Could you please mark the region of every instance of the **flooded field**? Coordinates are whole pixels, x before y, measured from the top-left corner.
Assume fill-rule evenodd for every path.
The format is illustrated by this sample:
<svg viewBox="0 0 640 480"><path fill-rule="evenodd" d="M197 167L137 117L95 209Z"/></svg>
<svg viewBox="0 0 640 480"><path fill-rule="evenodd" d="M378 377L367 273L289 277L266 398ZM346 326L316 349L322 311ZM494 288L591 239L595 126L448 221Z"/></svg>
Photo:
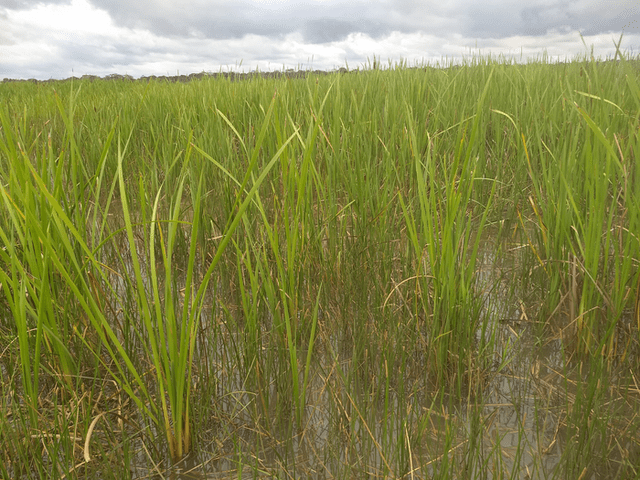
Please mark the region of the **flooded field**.
<svg viewBox="0 0 640 480"><path fill-rule="evenodd" d="M599 63L587 58L564 64L508 65L478 58L459 68L397 68L299 77L201 78L185 83L98 80L0 85L0 380L0 477L5 478L296 478L581 479L640 478L640 168L638 60L619 52L620 61Z"/></svg>
<svg viewBox="0 0 640 480"><path fill-rule="evenodd" d="M476 342L481 343L481 335L492 336L493 356L478 374L476 389L459 397L436 388L426 373L423 357L410 358L390 372L389 362L371 361L376 342L367 342L359 349L350 333L338 332L316 340L315 362L311 370L302 429L296 426L289 391L282 402L277 379L256 388L248 380L255 365L245 365L247 358L239 358L231 371L224 367L235 355L233 345L243 344L242 314L234 316L219 308L217 323L232 325L219 343L201 347L200 358L220 360L211 374L217 374L218 391L206 393L216 400L208 412L216 412L209 425L202 425L209 436L206 446L162 474L177 478L250 478L268 475L313 478L333 478L337 472L352 478L433 478L442 474L442 462L448 463L451 478L510 478L533 479L553 478L566 468L566 457L575 447L576 423L585 410L574 411L577 396L594 395L602 402L601 418L616 419L603 433L588 438L597 457L588 478L610 478L640 452L638 439L625 433L634 430L640 398L637 385L622 385L619 378L636 379L626 365L597 365L573 360L563 346L563 328L568 322L565 312L558 313L543 326L534 319L536 306L523 304L524 293L512 285L521 274L522 245L502 241L503 254L496 256L494 241L485 243L480 251L477 279L482 305L483 326L477 330ZM622 317L618 341L630 344L631 316ZM374 324L386 320L372 307L369 338L379 334ZM320 306L319 321L342 325L345 320L336 318ZM596 385L597 392L587 391L590 373L598 376L605 385ZM263 358L277 357L277 346L263 346ZM148 467L142 457L137 475L144 477ZM469 448L473 448L476 459L469 459Z"/></svg>

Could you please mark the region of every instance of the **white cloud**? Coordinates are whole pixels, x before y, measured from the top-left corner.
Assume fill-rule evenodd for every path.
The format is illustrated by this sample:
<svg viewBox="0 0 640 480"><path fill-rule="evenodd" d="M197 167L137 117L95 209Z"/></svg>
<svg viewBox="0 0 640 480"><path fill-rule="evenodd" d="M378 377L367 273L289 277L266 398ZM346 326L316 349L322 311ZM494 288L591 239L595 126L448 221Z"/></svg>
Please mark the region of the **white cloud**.
<svg viewBox="0 0 640 480"><path fill-rule="evenodd" d="M430 62L477 53L488 55L540 56L545 49L549 55L568 58L585 51L580 32L589 46L593 44L596 55L605 56L614 53L613 42L625 28L623 47L637 51L640 40L638 20L640 4L637 0L601 1L591 0L505 0L430 2L411 0L207 0L140 0L132 3L119 0L0 0L0 77L25 78L63 78L71 75L120 73L141 76L235 69L241 61L245 71L258 67L262 70L288 68L333 69L349 63L350 68L360 66L375 55L385 66L387 59Z"/></svg>
<svg viewBox="0 0 640 480"><path fill-rule="evenodd" d="M70 4L53 5L41 3L29 10L19 10L12 13L12 20L26 30L36 33L43 31L53 32L58 31L62 35L69 35L81 37L100 35L110 35L115 33L116 29L109 14L105 11L94 8L85 0L72 0Z"/></svg>

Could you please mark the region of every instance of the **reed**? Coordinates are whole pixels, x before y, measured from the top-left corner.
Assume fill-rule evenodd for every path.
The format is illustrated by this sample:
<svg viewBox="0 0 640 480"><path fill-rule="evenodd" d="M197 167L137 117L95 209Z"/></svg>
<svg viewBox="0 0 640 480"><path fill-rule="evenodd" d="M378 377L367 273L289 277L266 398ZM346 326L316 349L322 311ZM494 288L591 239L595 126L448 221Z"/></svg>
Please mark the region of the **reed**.
<svg viewBox="0 0 640 480"><path fill-rule="evenodd" d="M589 54L565 64L552 64L544 57L521 66L495 58L469 58L462 66L387 65L376 58L361 70L300 78L253 75L240 82L220 76L185 83L85 81L0 85L0 477L48 476L53 478L170 476L195 467L204 475L444 478L637 478L639 393L636 373L640 367L640 197L638 60L619 50L614 61L596 62Z"/></svg>

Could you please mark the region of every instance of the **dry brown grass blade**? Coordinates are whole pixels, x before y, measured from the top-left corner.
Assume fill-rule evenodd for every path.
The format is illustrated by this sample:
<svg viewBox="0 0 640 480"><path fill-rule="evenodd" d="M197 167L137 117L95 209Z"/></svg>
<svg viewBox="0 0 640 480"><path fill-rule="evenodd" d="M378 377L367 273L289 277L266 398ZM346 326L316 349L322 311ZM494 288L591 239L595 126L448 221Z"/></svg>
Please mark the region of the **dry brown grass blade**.
<svg viewBox="0 0 640 480"><path fill-rule="evenodd" d="M522 229L525 234L527 238L527 242L531 250L535 256L543 270L549 275L549 273L545 264L545 263L540 256L529 235L523 219L520 211L518 208L517 213Z"/></svg>
<svg viewBox="0 0 640 480"><path fill-rule="evenodd" d="M410 466L410 474L412 480L414 477L413 457L412 455L410 438L409 437L407 428L405 423L405 435L408 449Z"/></svg>
<svg viewBox="0 0 640 480"><path fill-rule="evenodd" d="M106 414L103 412L98 415L98 416L94 418L89 427L85 441L84 446L83 456L86 464L91 461L90 452L90 440L96 425L100 418Z"/></svg>
<svg viewBox="0 0 640 480"><path fill-rule="evenodd" d="M398 290L400 286L409 281L412 280L420 278L427 278L434 279L436 278L430 275L416 275L410 277L403 280L399 283L394 286L391 291L387 296L383 304L383 309L385 308L390 298L395 291L399 291L398 292L402 298L403 297L399 290ZM404 303L407 301L403 299Z"/></svg>
<svg viewBox="0 0 640 480"><path fill-rule="evenodd" d="M640 274L638 277L638 282L636 290L635 312L635 317L637 322L638 330L640 330Z"/></svg>
<svg viewBox="0 0 640 480"><path fill-rule="evenodd" d="M356 404L349 393L345 392L351 403L362 421L364 426L373 442L381 458L385 464L389 472L393 472L393 470L387 461L380 445L376 440L369 427L366 421L359 410Z"/></svg>

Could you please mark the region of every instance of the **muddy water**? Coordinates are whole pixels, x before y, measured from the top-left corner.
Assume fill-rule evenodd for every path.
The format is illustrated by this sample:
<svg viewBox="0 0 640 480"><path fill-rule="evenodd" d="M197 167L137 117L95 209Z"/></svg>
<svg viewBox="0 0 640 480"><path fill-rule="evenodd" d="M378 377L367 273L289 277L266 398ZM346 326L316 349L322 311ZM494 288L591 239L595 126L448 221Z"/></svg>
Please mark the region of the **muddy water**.
<svg viewBox="0 0 640 480"><path fill-rule="evenodd" d="M493 318L491 328L503 348L496 354L500 358L496 372L491 373L483 393L483 405L477 407L460 402L455 408L427 412L431 400L418 401L418 395L401 397L393 392L388 400L386 417L383 401L366 399L366 392L347 391L338 371L350 372L353 348L351 339L330 338L335 357L324 351L311 376L304 427L301 431L289 420L259 433L255 432L255 407L259 400L256 394L248 392L245 381L239 373L220 376L219 381L225 385L226 393L220 407L236 427L226 429L231 438L220 437L216 454L201 452L197 456L202 468L174 478L226 478L232 473L238 475L240 461L246 465L242 478L252 478L256 472L249 465L259 465L258 470L298 472L293 477L330 478L337 472L351 472L345 475L388 477L397 466L393 444L408 443L411 456L416 456L415 466L410 463L406 474L421 477L433 475L437 471L440 454L428 445L441 443L438 439L446 435L447 429L457 431L449 448L449 455L455 459L462 455L469 441L470 424L469 411L474 410L481 427L482 456L500 458L503 473L517 472L513 478L545 478L557 463L561 450L557 434L559 419L549 393L555 381L553 377L542 378L539 370L549 363L557 371L562 371L560 344L549 343L544 349L535 349L530 326L514 306L505 307L504 291L492 287L486 302L487 314ZM483 266L477 280L489 287L499 274L493 254L486 252L482 258ZM418 444L411 445L411 438L421 421L429 423ZM486 466L479 466L476 473L485 478L494 478L486 471ZM421 396L428 392L428 384L414 386ZM274 399L278 394L275 386L271 386L267 395ZM192 476L198 470L201 477Z"/></svg>
<svg viewBox="0 0 640 480"><path fill-rule="evenodd" d="M296 425L290 384L291 370L277 365L288 362L288 355L265 339L259 367L240 351L245 340L240 309L232 300L220 298L209 302L214 308L205 311L196 345L198 360L194 365L194 400L199 406L196 453L161 474L176 479L225 478L251 478L272 475L297 478L386 478L390 477L421 478L442 474L443 462L450 463L451 478L496 478L541 479L559 475L562 458L568 438L567 421L580 377L578 368L566 359L559 329L540 327L534 305L526 303L516 281L522 273L518 267L524 249L519 245L497 245L488 242L478 258L477 289L482 295L485 328L476 332L479 345L485 335L493 336L493 360L484 372L481 393L440 406L426 377L411 379L409 393L390 389L388 397L380 396L382 377L358 378L358 372L366 368L366 354L357 354L352 333L334 333L327 338L318 338L314 352L302 429ZM140 454L133 476L149 476L148 456ZM329 306L320 305L321 321L331 323L334 313ZM256 372L260 367L276 371L257 386ZM302 386L306 350L298 351L299 381ZM127 290L114 276L115 292ZM200 378L216 378L208 388ZM259 334L266 339L272 333L264 328ZM596 471L582 478L598 478ZM459 467L467 461L469 472ZM218 279L216 291L223 289ZM469 454L476 460L468 463Z"/></svg>

